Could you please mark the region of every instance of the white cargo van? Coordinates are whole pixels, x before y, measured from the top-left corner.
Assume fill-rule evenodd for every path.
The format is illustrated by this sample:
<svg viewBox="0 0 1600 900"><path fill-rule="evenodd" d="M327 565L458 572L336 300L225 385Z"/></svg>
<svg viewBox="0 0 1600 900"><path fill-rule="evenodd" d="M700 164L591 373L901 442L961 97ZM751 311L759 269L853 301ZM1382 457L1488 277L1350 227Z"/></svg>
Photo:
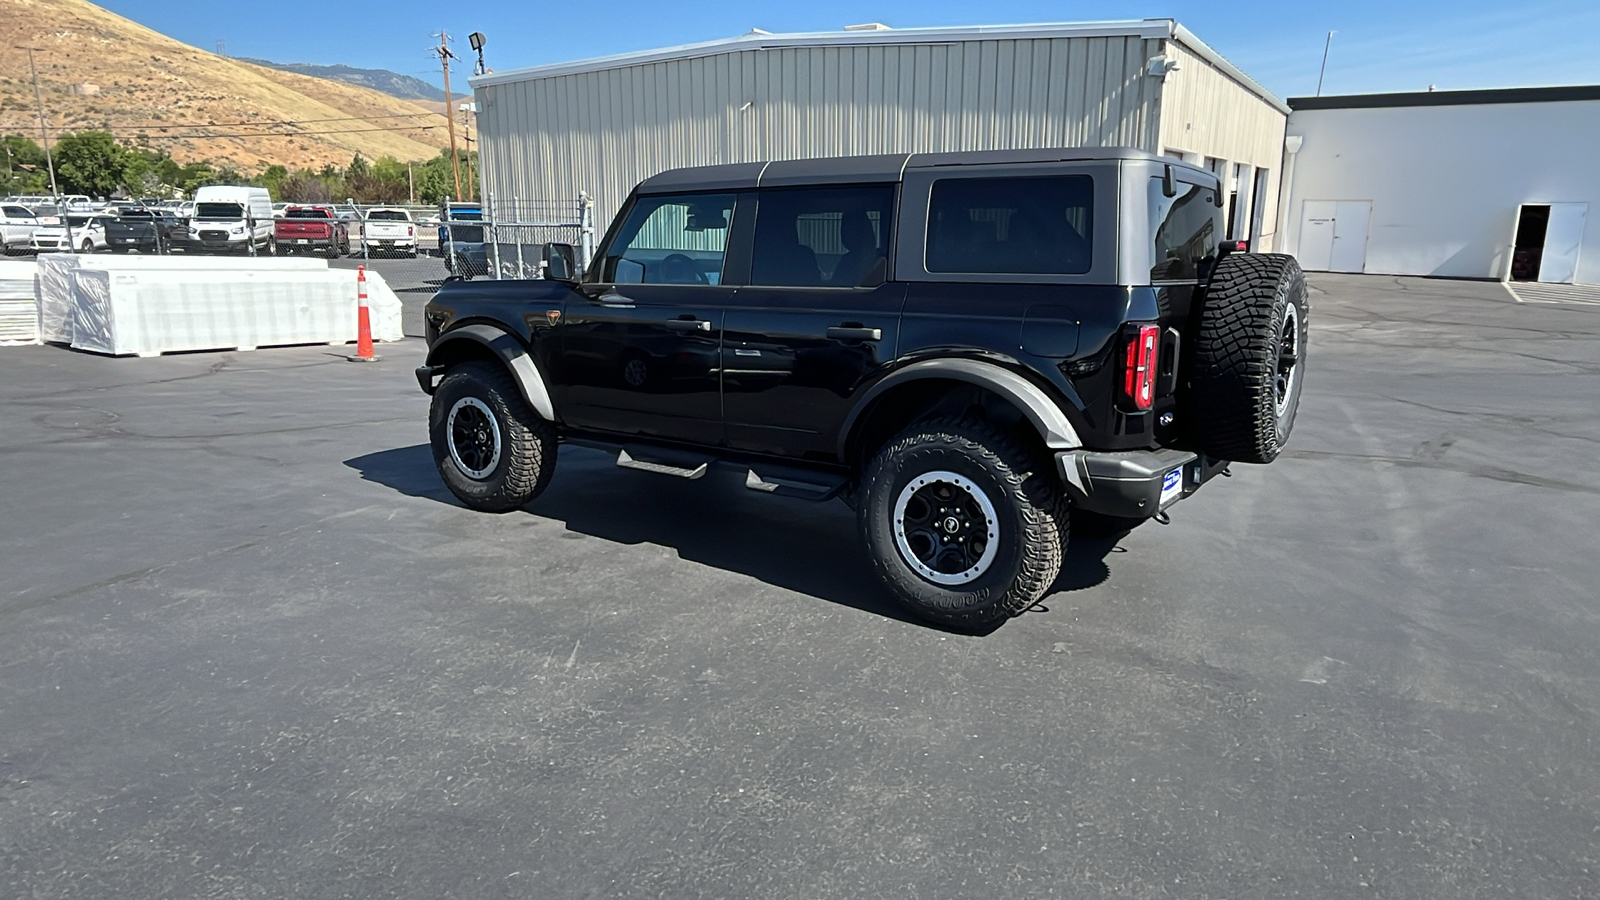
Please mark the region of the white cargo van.
<svg viewBox="0 0 1600 900"><path fill-rule="evenodd" d="M189 249L216 252L248 253L252 247L259 256L275 254L274 220L270 195L265 188L241 186L205 186L196 190L189 232Z"/></svg>

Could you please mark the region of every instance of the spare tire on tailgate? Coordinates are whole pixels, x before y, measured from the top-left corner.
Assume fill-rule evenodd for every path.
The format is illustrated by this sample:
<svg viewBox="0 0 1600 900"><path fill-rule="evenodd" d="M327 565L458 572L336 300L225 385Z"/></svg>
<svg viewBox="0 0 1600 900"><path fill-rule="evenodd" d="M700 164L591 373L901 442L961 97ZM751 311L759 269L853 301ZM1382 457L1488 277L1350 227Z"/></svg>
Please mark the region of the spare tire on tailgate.
<svg viewBox="0 0 1600 900"><path fill-rule="evenodd" d="M1300 396L1307 341L1307 293L1302 271L1295 259L1289 255L1239 253L1226 256L1218 262L1200 305L1188 394L1189 424L1201 450L1210 456L1247 463L1270 463L1283 447L1292 428Z"/></svg>

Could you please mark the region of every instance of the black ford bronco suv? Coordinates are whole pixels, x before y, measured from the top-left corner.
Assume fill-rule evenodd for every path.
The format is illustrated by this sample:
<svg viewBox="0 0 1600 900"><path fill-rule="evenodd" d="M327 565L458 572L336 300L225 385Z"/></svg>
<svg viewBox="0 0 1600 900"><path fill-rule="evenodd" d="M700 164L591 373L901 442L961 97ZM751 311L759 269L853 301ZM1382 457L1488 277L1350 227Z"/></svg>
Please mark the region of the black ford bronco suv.
<svg viewBox="0 0 1600 900"><path fill-rule="evenodd" d="M880 156L727 165L668 171L640 183L622 208L582 279L570 279L570 247L549 246L545 280L449 281L426 308L429 355L416 375L431 400L430 444L445 485L470 508L496 512L517 509L539 495L553 474L559 441L604 448L624 467L696 479L713 466L738 466L750 490L820 500L841 497L855 508L863 541L884 584L911 611L950 627L982 628L1027 609L1049 590L1061 564L1070 526L1127 527L1165 512L1233 462L1271 463L1291 431L1301 390L1309 308L1296 260L1226 242L1218 179L1207 171L1140 151L1067 149Z"/></svg>

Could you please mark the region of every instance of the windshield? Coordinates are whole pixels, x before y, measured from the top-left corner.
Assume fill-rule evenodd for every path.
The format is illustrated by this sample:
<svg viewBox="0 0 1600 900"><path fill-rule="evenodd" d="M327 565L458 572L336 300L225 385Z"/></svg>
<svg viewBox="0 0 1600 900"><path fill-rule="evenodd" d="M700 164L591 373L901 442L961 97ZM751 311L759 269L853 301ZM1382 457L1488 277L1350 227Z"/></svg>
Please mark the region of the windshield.
<svg viewBox="0 0 1600 900"><path fill-rule="evenodd" d="M89 226L92 223L99 224L99 220L95 218L80 216L68 216L68 223L71 227L80 228Z"/></svg>
<svg viewBox="0 0 1600 900"><path fill-rule="evenodd" d="M479 225L453 225L447 231L448 239L460 243L482 243L484 239L483 227Z"/></svg>
<svg viewBox="0 0 1600 900"><path fill-rule="evenodd" d="M244 218L244 211L242 205L237 203L227 203L207 202L196 204L196 217L203 219L238 220Z"/></svg>
<svg viewBox="0 0 1600 900"><path fill-rule="evenodd" d="M379 210L369 213L368 220L383 221L408 221L408 217L405 212L392 210Z"/></svg>
<svg viewBox="0 0 1600 900"><path fill-rule="evenodd" d="M40 205L32 208L33 214L40 217L55 216L59 214L57 207L52 205Z"/></svg>

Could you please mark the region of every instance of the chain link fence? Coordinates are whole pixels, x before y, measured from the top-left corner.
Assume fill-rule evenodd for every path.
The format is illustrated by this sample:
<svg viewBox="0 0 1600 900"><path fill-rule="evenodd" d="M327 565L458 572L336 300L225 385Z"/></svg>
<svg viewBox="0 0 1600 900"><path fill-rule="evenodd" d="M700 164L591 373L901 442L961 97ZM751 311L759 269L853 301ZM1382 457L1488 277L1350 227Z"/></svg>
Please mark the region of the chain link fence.
<svg viewBox="0 0 1600 900"><path fill-rule="evenodd" d="M516 198L498 199L490 193L483 202L447 201L440 207L439 250L450 273L470 278L521 279L542 279L546 246L554 242L574 247L579 274L587 267L594 243L593 202L584 192L572 200L547 201Z"/></svg>

